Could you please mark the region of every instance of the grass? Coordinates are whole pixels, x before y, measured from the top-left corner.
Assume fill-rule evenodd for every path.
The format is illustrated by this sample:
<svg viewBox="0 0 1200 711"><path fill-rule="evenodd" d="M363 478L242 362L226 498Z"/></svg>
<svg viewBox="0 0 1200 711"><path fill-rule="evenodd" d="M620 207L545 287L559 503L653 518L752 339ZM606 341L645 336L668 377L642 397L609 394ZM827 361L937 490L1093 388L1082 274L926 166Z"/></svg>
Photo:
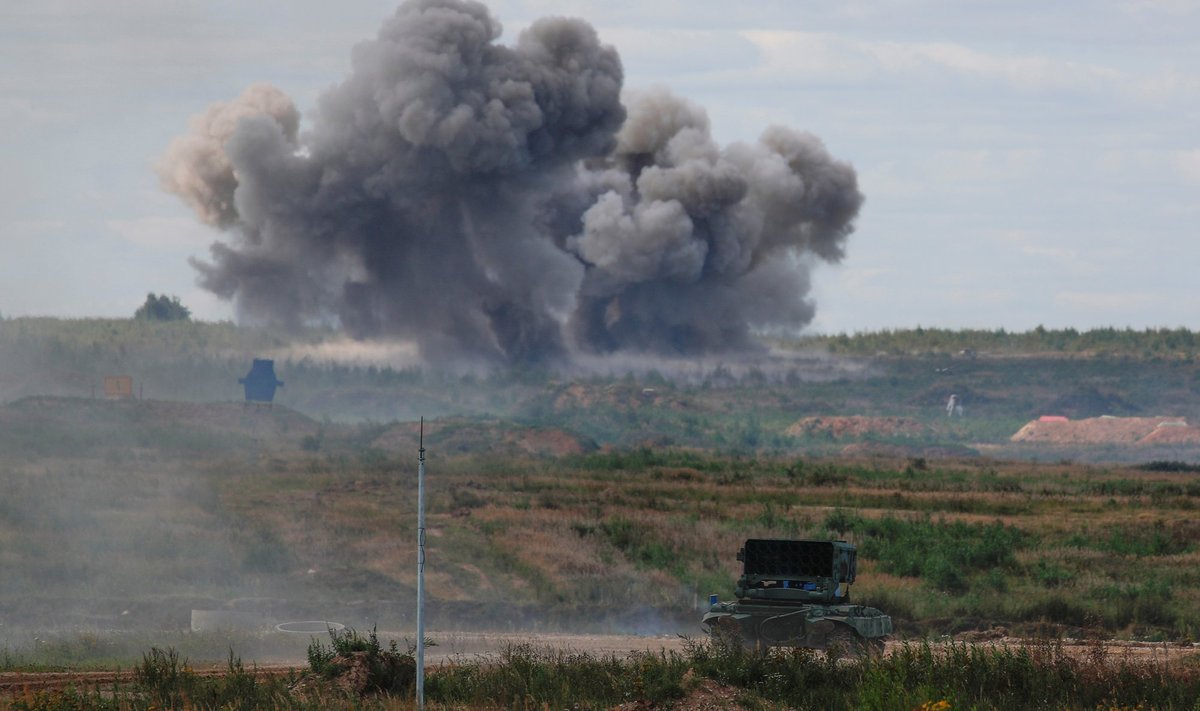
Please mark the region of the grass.
<svg viewBox="0 0 1200 711"><path fill-rule="evenodd" d="M625 600L653 602L683 615L693 596L674 592L681 589L728 594L738 571L732 554L746 537L847 537L860 545L859 599L886 599L910 631L943 632L953 619L972 617L1015 626L1057 622L1056 609L1080 610L1064 621L1101 625L1108 633L1186 638L1198 628L1196 576L1186 564L1199 538L1186 472L1146 473L1141 491L1178 491L1156 499L1152 519L1145 520L1152 494L1119 493L1128 471L1099 467L971 462L895 463L729 457L669 452L648 457L636 452L616 465L614 457L518 462L483 475L471 459L439 461L430 480L430 554L449 567L444 594L469 597L493 594L462 585L481 581L520 597L522 589L541 605L620 604L621 597L597 596L597 590L625 590ZM393 503L404 509L403 482L383 479L369 488L328 490L322 494L322 516L302 520L308 535L332 538L336 550L358 551L378 527L394 529ZM397 580L410 585L411 544L397 528L388 553ZM300 543L298 521L280 522L279 541L294 549ZM273 474L246 472L265 493L273 481L297 481L286 471ZM233 477L224 496L233 499L249 482ZM1152 579L1157 588L1137 587Z"/></svg>
<svg viewBox="0 0 1200 711"><path fill-rule="evenodd" d="M477 613L452 612L459 625L504 625L539 615L594 631L627 609L650 607L683 632L695 631L693 599L714 592L728 597L738 573L734 554L745 537L845 537L861 546L856 599L877 601L909 635L960 630L959 619L1033 630L1047 622L1130 637L1192 640L1200 635L1200 524L1195 523L1200 481L1188 470L1145 471L1122 467L917 458L883 459L747 456L658 447L551 459L536 457L430 456L428 488L430 574L435 577L433 605L477 602ZM393 451L360 449L361 433L328 427L319 453L304 450L300 437L254 456L233 449L226 458L186 459L172 442L129 452L120 441L75 456L0 459L8 488L0 507L0 561L11 574L0 580L0 604L31 606L63 623L62 610L108 605L109 625L124 625L119 601L153 596L201 608L290 587L313 601L352 593L353 599L388 600L415 587L411 470Z"/></svg>
<svg viewBox="0 0 1200 711"><path fill-rule="evenodd" d="M387 648L382 646L374 629L368 635L362 635L352 629L341 631L330 630L331 643L327 645L315 639L309 645L307 655L310 673L323 680L334 680L357 671L362 676L357 681L359 694L380 694L401 696L412 693L416 680L416 668L413 654L415 646L404 653L399 652L397 642L393 639ZM354 669L356 661L360 667L359 671Z"/></svg>
<svg viewBox="0 0 1200 711"><path fill-rule="evenodd" d="M717 692L736 700L739 709L937 709L1152 709L1192 711L1200 697L1200 670L1193 657L1175 657L1165 647L1146 657L1112 656L1099 646L1071 654L1058 642L1022 646L905 644L881 656L850 660L808 650L746 651L739 643L718 638L687 642L683 651L600 655L537 648L527 644L512 645L495 657L459 661L430 670L426 682L426 701L433 709L608 709L620 704L637 704L638 708L689 708ZM152 709L412 709L412 667L398 676L386 676L359 693L346 694L335 682L346 675L338 665L356 654L412 660L380 646L375 637L346 634L333 636L331 646L313 643L307 677L317 683L297 683L302 677L265 676L245 667L231 650L224 675L200 677L175 650L152 648L135 669L131 686L32 693L0 701L0 708L46 711L92 708L137 711Z"/></svg>
<svg viewBox="0 0 1200 711"><path fill-rule="evenodd" d="M231 648L236 649L248 658L262 659L303 658L308 640L277 635L268 636L252 631L224 631L202 632L180 631L110 631L40 633L23 636L7 635L0 651L0 672L38 671L99 670L118 668L129 669L138 664L145 650L150 648L171 649L195 662L196 666L210 666L224 663Z"/></svg>
<svg viewBox="0 0 1200 711"><path fill-rule="evenodd" d="M259 418L238 408L178 401L235 399L246 355L293 345L280 335L222 324L151 324L114 320L7 319L0 326L1 397L53 393L4 406L0 419L0 613L31 628L5 632L14 644L50 625L76 629L187 625L186 610L245 600L290 598L311 609L333 600L396 601L415 588L413 451L387 442L392 417L453 412L429 438L429 540L434 613L461 625L517 625L533 619L600 630L632 609L652 611L667 632L696 630L695 595L730 594L739 569L733 555L745 537L847 537L861 545L856 600L878 601L910 635L934 634L994 624L1027 631L1053 624L1072 634L1087 626L1122 637L1188 639L1200 638L1200 469L1189 451L1117 453L1132 465L1091 464L1058 449L1026 463L944 455L948 452L1002 452L1015 426L1060 403L1125 403L1145 411L1195 415L1200 365L1191 354L1195 335L1176 332L911 333L832 337L798 345L856 353L820 380L785 369L717 366L671 374L565 376L530 370L454 373L278 360L284 397L322 422L280 408ZM925 425L924 439L861 437L864 455L842 454L847 442L787 437L784 429L801 416L834 414L906 416ZM539 428L566 428L601 447L561 458L530 454L512 438ZM133 372L158 402L111 403L87 397L92 382L112 372ZM969 417L948 422L941 410L947 389L968 394ZM978 359L952 355L952 345L980 350ZM310 344L334 337L315 331L299 339ZM396 616L354 623L406 623Z"/></svg>
<svg viewBox="0 0 1200 711"><path fill-rule="evenodd" d="M0 399L49 394L86 398L106 374L129 373L147 398L199 401L240 399L237 378L245 373L250 355L274 357L284 382L278 401L317 417L366 423L446 415L507 417L523 426L564 427L602 445L615 445L636 458L648 443L748 454L809 451L832 456L846 443L787 435L784 430L800 416L845 414L903 416L922 422L928 434L914 439L865 436L861 443L971 453L978 443L1003 444L1020 425L1050 409L1079 417L1106 414L1166 413L1199 417L1195 396L1200 390L1200 362L1194 357L1198 334L1180 330L1032 331L1026 334L928 329L810 338L777 346L815 355L811 359L685 368L659 373L568 376L539 368L497 368L489 372L448 373L430 369L313 362L313 347L335 345L340 335L320 328L292 335L231 325L194 322L158 323L116 319L74 319L0 318ZM969 417L947 422L942 408L950 391L962 395ZM1195 466L1172 456L1166 450L1146 454L1151 461ZM168 431L182 449L199 450L205 443ZM1078 447L1062 456L1128 457L1117 450L1096 455ZM303 434L309 451L322 451L323 437ZM90 442L68 435L61 444L85 448ZM955 355L964 348L979 352L978 358Z"/></svg>
<svg viewBox="0 0 1200 711"><path fill-rule="evenodd" d="M929 518L903 519L888 516L878 519L868 520L837 509L825 521L826 527L839 533L849 531L859 535L861 555L879 561L881 570L896 575L927 579L937 589L947 592L964 592L970 588L968 576L988 572L1004 573L1015 567L1014 551L1027 544L1027 537L1020 529L997 522L990 524L970 524L959 521L933 520Z"/></svg>

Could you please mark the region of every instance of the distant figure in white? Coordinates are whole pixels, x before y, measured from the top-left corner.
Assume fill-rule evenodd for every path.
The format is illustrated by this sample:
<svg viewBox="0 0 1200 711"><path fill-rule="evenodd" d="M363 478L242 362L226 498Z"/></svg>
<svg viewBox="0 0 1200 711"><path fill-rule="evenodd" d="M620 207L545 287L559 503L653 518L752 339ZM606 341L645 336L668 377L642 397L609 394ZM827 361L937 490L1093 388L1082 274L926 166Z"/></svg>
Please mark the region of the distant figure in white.
<svg viewBox="0 0 1200 711"><path fill-rule="evenodd" d="M960 402L956 394L951 394L947 402L946 407L947 416L952 417L956 415L962 417L964 413L962 404Z"/></svg>

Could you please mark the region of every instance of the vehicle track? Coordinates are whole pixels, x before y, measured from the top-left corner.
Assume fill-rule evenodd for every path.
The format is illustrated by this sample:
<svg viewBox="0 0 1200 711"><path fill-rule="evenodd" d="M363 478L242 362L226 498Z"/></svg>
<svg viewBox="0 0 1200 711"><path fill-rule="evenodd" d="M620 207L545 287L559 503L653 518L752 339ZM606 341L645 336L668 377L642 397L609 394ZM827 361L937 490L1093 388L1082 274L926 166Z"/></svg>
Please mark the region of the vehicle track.
<svg viewBox="0 0 1200 711"><path fill-rule="evenodd" d="M455 632L433 636L439 643L427 653L428 668L434 673L441 666L494 658L512 644L526 644L541 650L623 655L635 651L684 651L688 640L676 636L481 633L477 632ZM131 669L114 671L28 671L0 673L0 699L39 692L64 690L71 688L93 690L133 684L135 672ZM1191 645L1125 641L1121 640L1091 641L1062 640L1061 645L1066 653L1083 657L1101 652L1111 658L1133 657L1149 660L1177 661L1200 655L1200 649ZM298 660L294 662L269 662L248 667L248 672L272 677L304 672L307 667ZM969 644L1007 646L1036 646L1054 642L1006 637ZM225 664L192 668L195 674L205 677L221 676L229 672ZM892 640L885 645L888 652L902 646L905 642ZM950 642L933 642L936 647Z"/></svg>
<svg viewBox="0 0 1200 711"><path fill-rule="evenodd" d="M136 677L133 669L110 671L24 671L0 673L0 697L8 697L44 691L59 691L71 688L91 690L131 685ZM250 666L247 671L256 675L272 677L285 676L291 673L304 671L304 667L289 665ZM218 677L228 673L228 668L224 666L193 668L195 674L202 677Z"/></svg>

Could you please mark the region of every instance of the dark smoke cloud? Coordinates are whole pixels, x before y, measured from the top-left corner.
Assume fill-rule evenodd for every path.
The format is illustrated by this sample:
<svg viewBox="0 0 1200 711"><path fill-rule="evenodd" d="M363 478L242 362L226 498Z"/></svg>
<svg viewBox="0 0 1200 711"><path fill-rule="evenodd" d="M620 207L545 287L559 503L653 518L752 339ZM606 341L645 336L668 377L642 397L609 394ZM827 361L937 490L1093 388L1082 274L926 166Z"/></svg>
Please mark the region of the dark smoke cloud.
<svg viewBox="0 0 1200 711"><path fill-rule="evenodd" d="M579 352L642 351L686 354L752 347L756 327L801 327L813 317L807 265L812 259L839 260L862 199L852 167L832 159L816 137L781 127L768 129L757 144L715 145L703 109L661 90L621 98L623 74L619 56L582 20L553 18L537 21L511 46L496 44L502 29L482 4L460 0L413 0L402 5L374 39L355 47L351 75L320 98L309 132L298 135L297 111L279 90L261 85L193 120L190 134L175 140L159 167L165 186L194 208L203 221L228 231L229 240L213 244L211 262L195 262L202 286L237 303L240 314L255 320L292 324L335 321L354 335L415 339L426 358L542 360Z"/></svg>
<svg viewBox="0 0 1200 711"><path fill-rule="evenodd" d="M281 91L269 85L258 84L250 87L233 101L216 103L192 120L189 133L173 142L157 168L165 188L181 196L205 223L224 228L232 227L239 219L234 205L234 197L238 184L230 158L223 147L234 135L242 119L255 118L273 120L288 143L295 144L300 117L291 100Z"/></svg>

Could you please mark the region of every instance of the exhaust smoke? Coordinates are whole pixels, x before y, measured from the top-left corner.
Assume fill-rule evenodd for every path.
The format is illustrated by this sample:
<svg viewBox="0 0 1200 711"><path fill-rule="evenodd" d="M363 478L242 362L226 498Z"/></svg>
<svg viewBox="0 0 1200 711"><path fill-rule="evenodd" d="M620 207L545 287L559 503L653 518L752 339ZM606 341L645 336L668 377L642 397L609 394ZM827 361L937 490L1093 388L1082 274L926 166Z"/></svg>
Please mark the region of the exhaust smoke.
<svg viewBox="0 0 1200 711"><path fill-rule="evenodd" d="M299 132L298 112L285 94L258 84L233 101L212 106L171 145L159 167L164 186L227 236L212 245L210 261L194 261L202 287L235 302L240 318L277 324L337 323L353 337L413 340L427 361L547 362L585 353L627 352L685 355L755 348L755 328L799 328L813 319L808 267L814 260L839 261L862 200L853 168L832 158L817 137L778 126L767 129L756 144L716 145L703 109L662 89L623 96L620 57L581 19L548 18L537 21L511 47L497 43L502 28L482 4L463 0L410 0L371 39L355 47L350 75L319 98L309 129Z"/></svg>

